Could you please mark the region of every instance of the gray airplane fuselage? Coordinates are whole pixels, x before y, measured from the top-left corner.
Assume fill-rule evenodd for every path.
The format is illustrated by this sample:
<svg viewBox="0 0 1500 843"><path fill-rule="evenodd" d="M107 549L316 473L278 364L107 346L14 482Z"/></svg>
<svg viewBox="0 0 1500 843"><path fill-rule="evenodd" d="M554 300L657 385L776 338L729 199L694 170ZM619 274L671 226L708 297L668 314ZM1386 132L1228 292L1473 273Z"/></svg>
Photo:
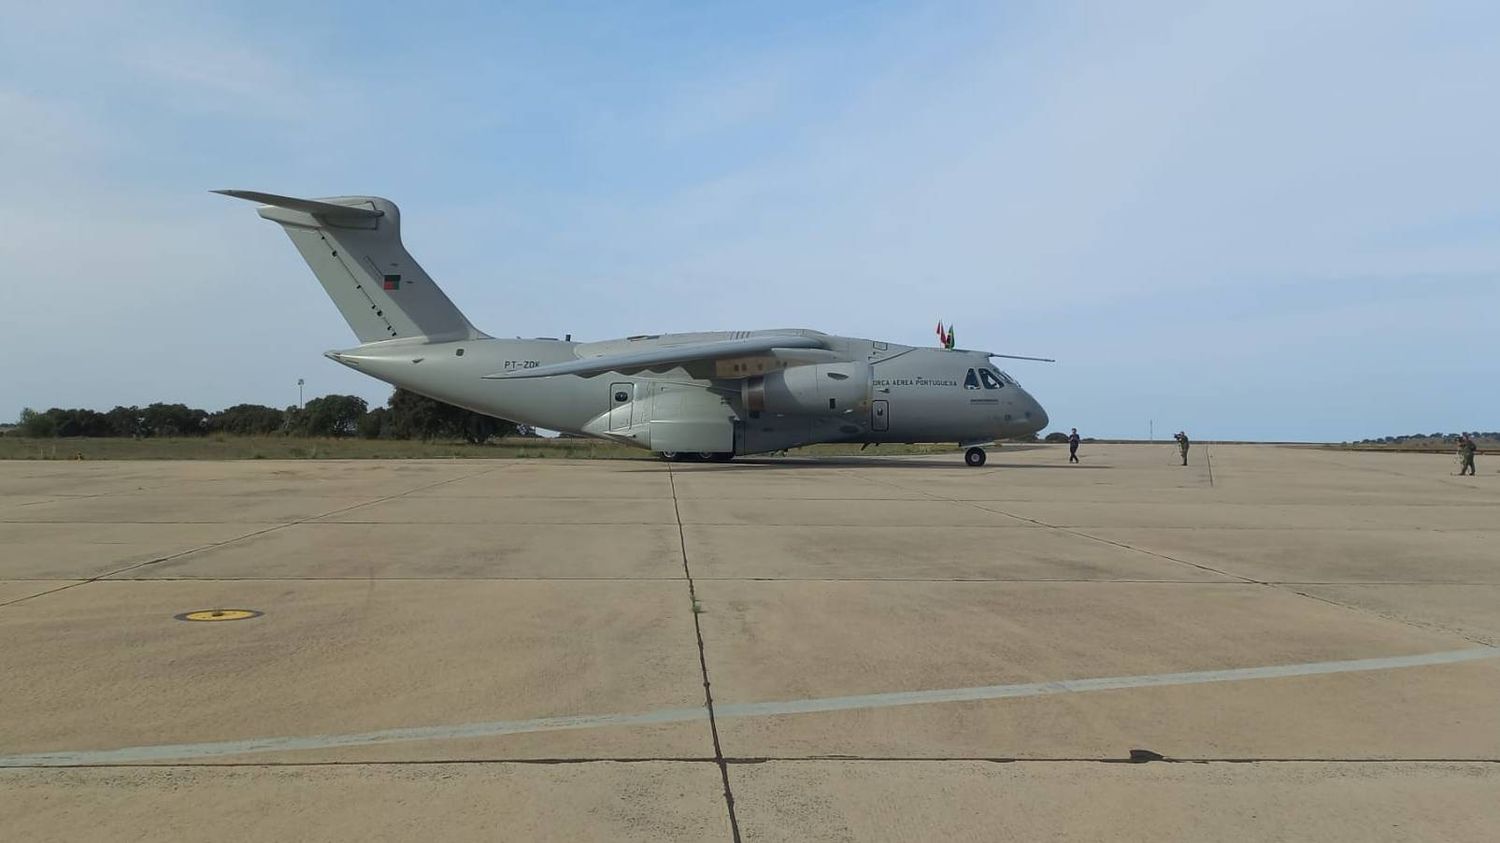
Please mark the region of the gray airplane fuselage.
<svg viewBox="0 0 1500 843"><path fill-rule="evenodd" d="M648 336L597 343L487 338L437 343L394 339L327 354L332 359L391 384L482 413L542 428L624 442L657 451L683 450L676 439L653 442L653 421L660 441L663 424L730 425L735 454L751 454L826 442L881 443L955 442L973 444L1036 433L1049 423L1045 411L1014 379L994 368L985 352L915 347L801 330ZM815 335L829 351L825 362L796 364L762 355L729 360L699 361L636 374L560 375L531 379L485 379L485 375L658 346L761 335ZM834 386L835 390L773 388L789 374L804 370Z"/></svg>

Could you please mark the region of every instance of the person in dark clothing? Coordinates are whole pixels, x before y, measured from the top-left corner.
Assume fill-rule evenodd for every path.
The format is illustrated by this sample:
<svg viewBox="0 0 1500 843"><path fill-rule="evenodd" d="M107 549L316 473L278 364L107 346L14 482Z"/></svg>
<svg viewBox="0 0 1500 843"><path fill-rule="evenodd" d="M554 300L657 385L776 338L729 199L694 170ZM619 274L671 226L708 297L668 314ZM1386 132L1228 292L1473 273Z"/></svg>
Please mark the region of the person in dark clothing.
<svg viewBox="0 0 1500 843"><path fill-rule="evenodd" d="M1076 428L1073 428L1068 440L1069 446L1069 459L1070 463L1078 463L1077 451L1080 443L1080 438Z"/></svg>
<svg viewBox="0 0 1500 843"><path fill-rule="evenodd" d="M1460 475L1475 475L1475 457L1477 446L1473 439L1467 433L1463 433L1460 438L1458 448L1458 453L1460 464Z"/></svg>
<svg viewBox="0 0 1500 843"><path fill-rule="evenodd" d="M1188 464L1188 455L1190 444L1188 436L1183 432L1178 432L1174 437L1177 441L1182 459L1182 465L1185 466Z"/></svg>

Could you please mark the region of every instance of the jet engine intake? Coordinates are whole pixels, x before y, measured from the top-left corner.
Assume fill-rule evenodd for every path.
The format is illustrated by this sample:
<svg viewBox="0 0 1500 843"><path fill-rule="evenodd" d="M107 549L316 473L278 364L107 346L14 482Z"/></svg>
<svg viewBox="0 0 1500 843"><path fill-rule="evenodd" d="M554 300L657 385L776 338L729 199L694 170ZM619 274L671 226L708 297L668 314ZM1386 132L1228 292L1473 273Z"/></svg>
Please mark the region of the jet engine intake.
<svg viewBox="0 0 1500 843"><path fill-rule="evenodd" d="M841 362L835 363L797 366L746 379L742 383L742 398L747 411L786 414L822 414L860 409L867 406L871 392L872 372L869 363Z"/></svg>

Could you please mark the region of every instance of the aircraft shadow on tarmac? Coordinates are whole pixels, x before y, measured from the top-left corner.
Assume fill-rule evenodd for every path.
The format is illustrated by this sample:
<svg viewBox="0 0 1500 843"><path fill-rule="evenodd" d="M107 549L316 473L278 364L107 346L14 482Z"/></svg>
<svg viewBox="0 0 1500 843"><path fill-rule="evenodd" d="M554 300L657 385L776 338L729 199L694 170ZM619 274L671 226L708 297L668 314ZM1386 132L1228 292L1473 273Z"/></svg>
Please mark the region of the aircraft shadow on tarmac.
<svg viewBox="0 0 1500 843"><path fill-rule="evenodd" d="M831 456L827 457L768 457L736 458L732 463L689 463L676 465L686 470L694 472L759 471L782 469L808 470L813 469L841 469L867 467L913 469L929 469L940 468L973 470L964 465L961 459L945 458L876 457ZM1007 463L991 460L982 468L1014 470L1109 470L1112 466L1100 465L1042 465L1031 463Z"/></svg>

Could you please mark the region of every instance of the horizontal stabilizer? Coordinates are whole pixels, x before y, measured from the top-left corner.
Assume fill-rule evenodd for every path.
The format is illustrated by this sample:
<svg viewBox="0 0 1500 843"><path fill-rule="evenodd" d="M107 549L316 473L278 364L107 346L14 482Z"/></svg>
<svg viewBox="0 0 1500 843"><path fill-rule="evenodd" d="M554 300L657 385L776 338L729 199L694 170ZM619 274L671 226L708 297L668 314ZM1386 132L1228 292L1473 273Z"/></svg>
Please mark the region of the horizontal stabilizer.
<svg viewBox="0 0 1500 843"><path fill-rule="evenodd" d="M824 341L818 338L796 335L771 335L740 339L691 343L645 349L641 351L582 358L577 360L485 375L486 379L534 378L564 375L589 375L660 367L668 365L764 353L776 349L798 349L825 348Z"/></svg>
<svg viewBox="0 0 1500 843"><path fill-rule="evenodd" d="M302 199L255 191L225 189L211 191L215 193L324 217L363 218L368 219L383 216L384 212L373 208L337 204L321 201Z"/></svg>

